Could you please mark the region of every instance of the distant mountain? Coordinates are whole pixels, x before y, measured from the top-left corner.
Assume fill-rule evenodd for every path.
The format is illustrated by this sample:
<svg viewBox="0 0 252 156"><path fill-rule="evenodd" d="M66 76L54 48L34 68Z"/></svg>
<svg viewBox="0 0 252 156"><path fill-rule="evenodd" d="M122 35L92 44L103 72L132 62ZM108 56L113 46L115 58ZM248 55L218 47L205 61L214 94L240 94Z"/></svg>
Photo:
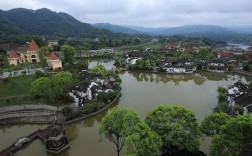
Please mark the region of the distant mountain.
<svg viewBox="0 0 252 156"><path fill-rule="evenodd" d="M104 29L109 30L113 32L118 32L128 34L134 34L132 35L137 34L141 34L141 32L139 31L134 30L123 26L108 24L110 23L97 23L95 24L94 25L94 26L100 29Z"/></svg>
<svg viewBox="0 0 252 156"><path fill-rule="evenodd" d="M26 35L40 35L49 36L72 37L90 38L105 37L111 37L115 34L106 30L102 30L95 27L89 24L80 22L73 17L68 14L60 12L58 13L45 8L36 10L25 9L23 8L17 8L19 9L14 9L6 11L0 10L0 35L13 35L17 34Z"/></svg>
<svg viewBox="0 0 252 156"><path fill-rule="evenodd" d="M208 33L236 33L226 28L221 27L217 26L209 25L186 25L184 26L177 27L163 28L150 28L134 26L124 26L138 31L139 31L151 34L160 35L179 35L194 34L198 34L203 33L201 34Z"/></svg>
<svg viewBox="0 0 252 156"><path fill-rule="evenodd" d="M232 26L226 27L229 29L239 33L248 34L252 34L252 25L250 26Z"/></svg>
<svg viewBox="0 0 252 156"><path fill-rule="evenodd" d="M248 40L252 40L252 35L248 33L245 32L241 33L243 31L237 31L238 29L225 28L223 27L211 25L186 25L184 26L168 28L150 28L134 26L124 26L133 29L140 32L152 35L180 35L196 37L206 37L215 40L220 40L224 41L231 40L235 40L237 41L242 40L246 41Z"/></svg>

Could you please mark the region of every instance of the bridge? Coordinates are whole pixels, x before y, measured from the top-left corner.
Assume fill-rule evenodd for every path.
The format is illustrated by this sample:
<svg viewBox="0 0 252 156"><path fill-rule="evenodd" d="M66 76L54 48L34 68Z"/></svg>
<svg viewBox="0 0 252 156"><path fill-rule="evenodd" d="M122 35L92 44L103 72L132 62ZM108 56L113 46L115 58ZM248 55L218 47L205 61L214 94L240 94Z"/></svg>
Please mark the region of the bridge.
<svg viewBox="0 0 252 156"><path fill-rule="evenodd" d="M27 136L25 137L29 139L30 139L30 140L29 144L30 143L36 139L41 139L45 143L49 136L49 131L52 126L50 126L42 130L40 129L34 132ZM13 144L6 148L1 151L0 152L0 156L11 156L15 154L13 153L15 153L25 145L26 143L21 145L21 146L18 147L14 145L16 143L13 143Z"/></svg>

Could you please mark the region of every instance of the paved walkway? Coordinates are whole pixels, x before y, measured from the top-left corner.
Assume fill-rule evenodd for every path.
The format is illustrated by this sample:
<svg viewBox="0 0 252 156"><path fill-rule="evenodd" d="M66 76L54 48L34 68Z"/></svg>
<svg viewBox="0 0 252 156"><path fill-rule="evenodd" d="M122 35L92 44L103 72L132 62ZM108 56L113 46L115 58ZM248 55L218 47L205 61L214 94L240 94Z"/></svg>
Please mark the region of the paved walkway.
<svg viewBox="0 0 252 156"><path fill-rule="evenodd" d="M10 76L10 73L11 75L11 77L15 77L25 75L23 74L27 75L31 75L35 74L36 70L37 71L45 72L47 70L43 68L34 68L32 69L26 69L14 71L11 71L11 73L10 72L4 72L0 75L0 79L6 78ZM26 73L23 73L24 72Z"/></svg>
<svg viewBox="0 0 252 156"><path fill-rule="evenodd" d="M252 78L252 74L244 72L240 70L233 70L232 73L243 75L248 77Z"/></svg>

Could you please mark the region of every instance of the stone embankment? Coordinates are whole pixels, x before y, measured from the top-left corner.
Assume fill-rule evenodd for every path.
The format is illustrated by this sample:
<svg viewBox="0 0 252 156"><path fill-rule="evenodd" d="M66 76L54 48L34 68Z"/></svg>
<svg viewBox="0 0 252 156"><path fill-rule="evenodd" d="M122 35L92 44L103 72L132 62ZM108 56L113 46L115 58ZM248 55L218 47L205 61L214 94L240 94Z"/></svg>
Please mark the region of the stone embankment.
<svg viewBox="0 0 252 156"><path fill-rule="evenodd" d="M41 104L37 104L35 105L26 105L18 106L4 107L0 107L0 124L19 123L53 123L55 119L54 115L56 111L57 117L58 120L62 120L64 118L61 112L59 111L61 110L56 108L58 107Z"/></svg>
<svg viewBox="0 0 252 156"><path fill-rule="evenodd" d="M49 124L54 122L55 120L55 112L57 116L57 121L63 122L65 119L61 111L64 107L64 106L57 107L43 104L35 104L33 105L22 105L18 106L0 107L0 126L1 124L20 123L28 123L45 124ZM69 121L64 122L64 124L69 124L95 115L100 113L105 110L111 107L120 96L120 94L118 94L116 98L111 103L96 111L91 113L74 119ZM73 107L73 105L69 105L71 106L65 106L68 107Z"/></svg>

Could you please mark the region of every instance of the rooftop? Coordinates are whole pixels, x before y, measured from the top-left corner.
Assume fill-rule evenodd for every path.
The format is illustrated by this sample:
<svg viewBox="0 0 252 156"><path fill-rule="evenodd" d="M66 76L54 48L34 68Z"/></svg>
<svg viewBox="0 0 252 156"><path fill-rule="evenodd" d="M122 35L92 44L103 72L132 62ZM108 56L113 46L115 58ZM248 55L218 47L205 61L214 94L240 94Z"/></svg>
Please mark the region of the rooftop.
<svg viewBox="0 0 252 156"><path fill-rule="evenodd" d="M32 40L27 50L30 51L38 51L39 49L39 48L36 42L32 39Z"/></svg>

